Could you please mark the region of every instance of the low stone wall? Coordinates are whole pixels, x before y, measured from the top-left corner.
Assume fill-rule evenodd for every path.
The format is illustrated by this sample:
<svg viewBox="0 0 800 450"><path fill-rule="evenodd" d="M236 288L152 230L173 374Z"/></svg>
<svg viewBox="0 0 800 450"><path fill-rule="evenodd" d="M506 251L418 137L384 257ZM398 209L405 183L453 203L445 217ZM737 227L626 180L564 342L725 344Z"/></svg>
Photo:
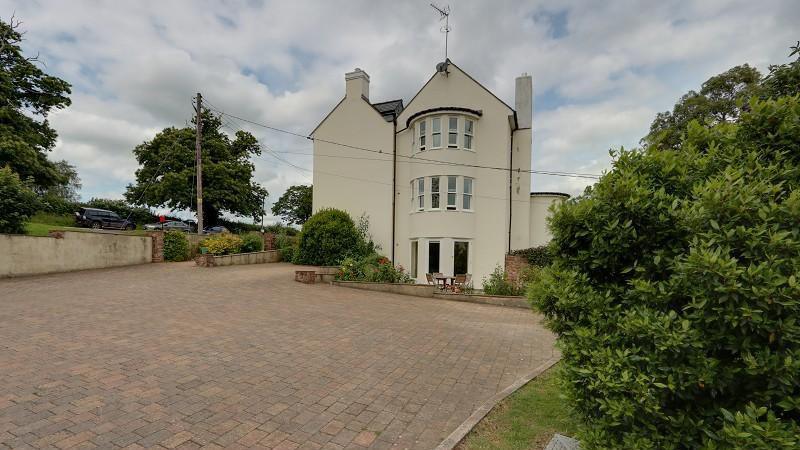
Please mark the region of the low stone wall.
<svg viewBox="0 0 800 450"><path fill-rule="evenodd" d="M151 263L153 254L153 239L148 236L136 236L121 234L90 232L54 231L47 237L0 234L0 278L27 275L61 272Z"/></svg>
<svg viewBox="0 0 800 450"><path fill-rule="evenodd" d="M387 283L352 281L332 281L331 285L358 289L392 293L406 295L433 298L436 291L436 287L431 285L415 284Z"/></svg>
<svg viewBox="0 0 800 450"><path fill-rule="evenodd" d="M460 294L444 293L437 290L435 286L419 284L385 283L373 282L351 281L332 281L331 284L336 286L406 295L446 300L485 304L530 309L528 302L524 297L509 296L494 296L479 294Z"/></svg>
<svg viewBox="0 0 800 450"><path fill-rule="evenodd" d="M197 265L204 267L211 267L237 265L272 263L280 261L280 256L277 250L266 251L217 256L207 254L205 255L198 255L194 258Z"/></svg>
<svg viewBox="0 0 800 450"><path fill-rule="evenodd" d="M508 296L494 296L478 294L461 294L435 293L434 298L445 300L457 301L486 304L500 306L515 307L519 308L530 309L530 306L528 302L524 297Z"/></svg>

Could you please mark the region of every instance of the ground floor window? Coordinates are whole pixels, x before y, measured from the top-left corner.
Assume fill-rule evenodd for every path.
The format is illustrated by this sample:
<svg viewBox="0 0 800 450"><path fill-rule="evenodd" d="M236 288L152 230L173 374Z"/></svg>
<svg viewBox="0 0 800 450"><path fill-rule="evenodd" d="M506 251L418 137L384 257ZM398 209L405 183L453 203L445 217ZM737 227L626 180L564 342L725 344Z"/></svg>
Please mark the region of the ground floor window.
<svg viewBox="0 0 800 450"><path fill-rule="evenodd" d="M454 262L453 273L455 275L468 273L469 261L469 242L463 241L455 241L453 250Z"/></svg>
<svg viewBox="0 0 800 450"><path fill-rule="evenodd" d="M428 273L435 273L440 272L440 242L436 241L430 241L428 249Z"/></svg>

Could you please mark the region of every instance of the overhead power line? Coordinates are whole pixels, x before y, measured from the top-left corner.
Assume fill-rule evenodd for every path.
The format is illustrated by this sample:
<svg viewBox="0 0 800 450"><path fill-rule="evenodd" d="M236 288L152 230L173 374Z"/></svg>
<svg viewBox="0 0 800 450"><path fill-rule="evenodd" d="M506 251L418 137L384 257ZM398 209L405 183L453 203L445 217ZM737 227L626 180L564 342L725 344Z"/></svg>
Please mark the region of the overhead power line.
<svg viewBox="0 0 800 450"><path fill-rule="evenodd" d="M512 169L505 167L486 166L482 165L452 162L433 159L417 156L398 155L397 156L411 160L418 161L423 161L443 165L457 166L493 170L508 171L520 173L527 173L544 175L576 178L599 179L600 175L595 174L540 170L534 170ZM373 149L314 137L276 127L244 118L238 116L224 111L212 105L209 109L228 117L253 125L274 131L313 141L326 143L356 150L369 152L389 156L392 155L379 149Z"/></svg>

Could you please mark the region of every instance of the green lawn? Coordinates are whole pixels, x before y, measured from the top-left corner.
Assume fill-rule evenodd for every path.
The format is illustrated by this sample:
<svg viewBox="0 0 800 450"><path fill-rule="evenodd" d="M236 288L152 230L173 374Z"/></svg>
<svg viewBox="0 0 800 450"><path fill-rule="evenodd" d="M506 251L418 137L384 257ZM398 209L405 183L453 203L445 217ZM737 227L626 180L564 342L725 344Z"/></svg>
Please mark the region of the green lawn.
<svg viewBox="0 0 800 450"><path fill-rule="evenodd" d="M570 436L575 435L576 424L563 400L558 397L560 392L556 378L558 364L533 380L496 406L467 436L456 448L460 450L503 450L544 449L554 433Z"/></svg>
<svg viewBox="0 0 800 450"><path fill-rule="evenodd" d="M70 215L59 215L43 213L40 212L32 216L29 222L25 224L26 235L35 236L48 236L48 232L52 230L76 231L82 232L90 232L93 230L86 228L74 227L75 223L74 217ZM130 231L124 231L114 230L115 232L134 235L146 235L145 231L140 229Z"/></svg>

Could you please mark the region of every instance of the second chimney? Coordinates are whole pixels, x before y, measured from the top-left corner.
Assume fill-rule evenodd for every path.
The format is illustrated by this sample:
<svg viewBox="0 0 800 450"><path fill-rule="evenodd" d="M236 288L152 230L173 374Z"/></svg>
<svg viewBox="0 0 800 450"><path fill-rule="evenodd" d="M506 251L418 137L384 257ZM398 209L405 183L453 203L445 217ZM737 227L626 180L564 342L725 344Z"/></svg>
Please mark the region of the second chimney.
<svg viewBox="0 0 800 450"><path fill-rule="evenodd" d="M346 84L346 97L353 97L362 96L368 100L369 100L369 78L368 74L358 67L351 72L345 74Z"/></svg>
<svg viewBox="0 0 800 450"><path fill-rule="evenodd" d="M526 73L516 78L515 95L515 109L517 113L517 117L519 128L524 129L532 127L532 112L533 108L532 87L532 77Z"/></svg>

